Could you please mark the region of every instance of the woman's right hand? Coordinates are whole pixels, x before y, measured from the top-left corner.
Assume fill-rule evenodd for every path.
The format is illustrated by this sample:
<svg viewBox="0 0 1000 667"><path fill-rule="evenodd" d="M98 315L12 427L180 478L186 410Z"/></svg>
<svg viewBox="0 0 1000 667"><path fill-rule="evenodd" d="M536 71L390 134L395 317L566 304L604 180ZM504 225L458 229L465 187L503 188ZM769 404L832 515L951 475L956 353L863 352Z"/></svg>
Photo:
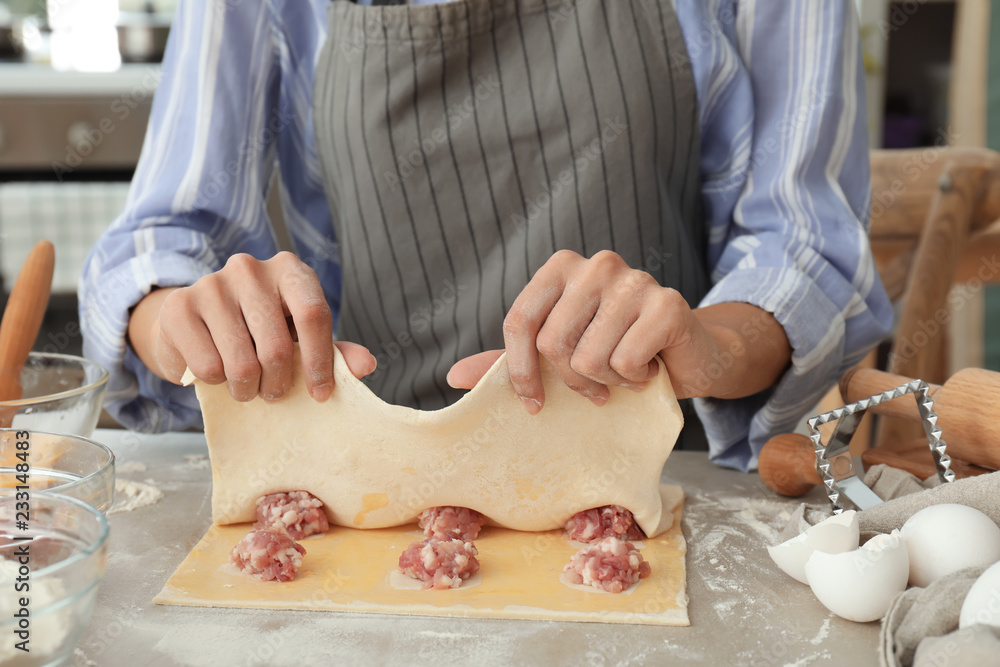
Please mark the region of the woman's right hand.
<svg viewBox="0 0 1000 667"><path fill-rule="evenodd" d="M134 307L128 326L129 340L140 359L159 377L178 384L187 367L197 378L213 385L227 382L230 394L238 401L248 401L259 395L266 400L277 400L289 391L292 373L293 340L299 342L303 375L308 391L316 401L325 401L333 391L333 323L330 309L316 273L292 253L282 252L267 260L260 261L245 253L232 256L223 269L204 277L189 287L156 289ZM377 362L367 349L355 343L337 342L351 372L360 378L374 371Z"/></svg>

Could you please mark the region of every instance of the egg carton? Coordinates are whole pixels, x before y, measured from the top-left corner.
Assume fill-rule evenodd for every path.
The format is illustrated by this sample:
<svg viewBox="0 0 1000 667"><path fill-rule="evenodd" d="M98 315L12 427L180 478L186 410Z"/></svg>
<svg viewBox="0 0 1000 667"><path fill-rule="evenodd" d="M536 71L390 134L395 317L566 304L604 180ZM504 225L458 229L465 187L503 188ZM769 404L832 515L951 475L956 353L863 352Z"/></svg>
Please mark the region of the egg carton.
<svg viewBox="0 0 1000 667"><path fill-rule="evenodd" d="M916 379L892 389L816 416L807 421L810 437L817 459L817 467L834 511L837 515L849 507L863 510L884 502L858 476L863 473L860 457L851 457L849 445L866 411L873 406L909 394L914 395L920 416L939 478L944 484L955 481L955 476L942 434L927 383ZM824 444L818 427L835 420L837 424L828 444Z"/></svg>

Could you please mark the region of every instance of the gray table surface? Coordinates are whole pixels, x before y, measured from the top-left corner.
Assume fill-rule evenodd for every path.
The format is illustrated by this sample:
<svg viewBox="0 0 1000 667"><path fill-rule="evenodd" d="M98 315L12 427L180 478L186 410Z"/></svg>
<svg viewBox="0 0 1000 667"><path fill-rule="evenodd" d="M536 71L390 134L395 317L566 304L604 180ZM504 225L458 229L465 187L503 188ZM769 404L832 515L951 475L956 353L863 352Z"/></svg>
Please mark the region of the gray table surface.
<svg viewBox="0 0 1000 667"><path fill-rule="evenodd" d="M776 536L799 501L780 498L766 489L757 477L714 467L701 452L675 452L666 465L664 480L682 485L687 495L683 527L688 544L687 575L691 626L687 628L505 620L441 618L323 612L214 609L155 605L151 600L210 524L211 472L202 456L208 454L203 434L140 435L123 431L98 430L93 437L115 449L119 468L135 469L145 465L145 471L119 472L118 478L152 483L165 494L157 504L109 516L111 530L107 571L89 627L75 654L76 666L265 665L534 665L565 664L593 666L663 664L767 665L877 664L878 623L858 624L835 617L816 601L809 589L778 571L764 548ZM824 500L818 489L805 499L820 504Z"/></svg>

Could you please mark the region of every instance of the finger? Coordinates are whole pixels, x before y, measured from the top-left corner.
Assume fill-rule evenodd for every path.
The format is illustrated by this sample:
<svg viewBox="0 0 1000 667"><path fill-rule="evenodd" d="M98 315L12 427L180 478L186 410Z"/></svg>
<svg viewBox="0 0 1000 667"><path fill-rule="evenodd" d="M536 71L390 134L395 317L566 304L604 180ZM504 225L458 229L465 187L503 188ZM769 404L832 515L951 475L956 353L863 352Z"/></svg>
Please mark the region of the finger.
<svg viewBox="0 0 1000 667"><path fill-rule="evenodd" d="M162 327L158 334L155 350L160 368L167 374L172 382L179 383L185 371L189 369L196 378L212 385L219 384L227 380L222 359L206 326L200 318L195 318L184 326L181 340L176 342L165 333Z"/></svg>
<svg viewBox="0 0 1000 667"><path fill-rule="evenodd" d="M653 378L659 372L659 365L655 358L658 354L663 356L668 369L675 369L684 373L687 366L697 363L696 358L700 353L700 349L692 349L691 336L695 326L699 326L688 305L679 293L671 289L663 289L654 293L639 317L622 337L610 358L610 365L615 372L632 382L641 383ZM676 363L670 362L671 356ZM679 378L674 378L671 372L672 381Z"/></svg>
<svg viewBox="0 0 1000 667"><path fill-rule="evenodd" d="M482 377L494 364L498 358L504 354L504 350L490 350L461 359L451 367L446 378L449 386L458 389L471 389L480 381Z"/></svg>
<svg viewBox="0 0 1000 667"><path fill-rule="evenodd" d="M290 388L292 377L292 363L294 348L291 335L288 329L280 300L275 290L267 288L261 281L249 279L241 282L239 301L242 313L254 345L260 368L259 395L267 401L274 401L284 396Z"/></svg>
<svg viewBox="0 0 1000 667"><path fill-rule="evenodd" d="M316 273L296 259L283 265L276 265L280 273L278 280L278 289L285 307L292 317L300 346L302 368L307 390L314 399L321 402L329 397L333 389L333 341L332 314Z"/></svg>
<svg viewBox="0 0 1000 667"><path fill-rule="evenodd" d="M659 367L656 357L661 348L657 344L658 333L656 328L664 326L662 322L658 322L652 317L643 315L624 333L609 358L609 367L618 375L624 379L624 385L634 389L640 389L658 373Z"/></svg>
<svg viewBox="0 0 1000 667"><path fill-rule="evenodd" d="M595 285L569 286L552 309L537 336L537 346L539 353L548 360L567 386L588 398L597 405L603 405L609 396L609 392L605 386L576 372L570 364L578 342L586 331L599 307L600 299L599 287Z"/></svg>
<svg viewBox="0 0 1000 667"><path fill-rule="evenodd" d="M629 378L624 377L611 367L611 358L624 336L635 323L641 312L637 306L627 306L631 301L605 299L601 304L593 318L575 346L569 364L573 371L580 375L604 386L624 386L634 389L640 389L641 385Z"/></svg>
<svg viewBox="0 0 1000 667"><path fill-rule="evenodd" d="M212 289L203 289L199 294L197 309L211 334L212 340L221 357L229 391L235 400L243 402L251 400L259 394L261 369L254 346L241 309L234 294L228 294L223 286Z"/></svg>
<svg viewBox="0 0 1000 667"><path fill-rule="evenodd" d="M160 310L154 348L156 358L161 370L175 383L179 383L186 369L190 368L195 377L209 384L220 384L226 380L223 364L207 326L194 309L190 291L178 290L166 298Z"/></svg>
<svg viewBox="0 0 1000 667"><path fill-rule="evenodd" d="M583 258L569 251L559 251L543 265L519 295L504 320L503 330L509 377L515 391L530 414L537 414L544 402L544 392L540 375L536 338L548 315L559 299L565 287L565 274Z"/></svg>
<svg viewBox="0 0 1000 667"><path fill-rule="evenodd" d="M356 343L343 341L338 341L336 345L343 355L349 369L354 376L360 379L370 374L376 369L377 361L367 348Z"/></svg>

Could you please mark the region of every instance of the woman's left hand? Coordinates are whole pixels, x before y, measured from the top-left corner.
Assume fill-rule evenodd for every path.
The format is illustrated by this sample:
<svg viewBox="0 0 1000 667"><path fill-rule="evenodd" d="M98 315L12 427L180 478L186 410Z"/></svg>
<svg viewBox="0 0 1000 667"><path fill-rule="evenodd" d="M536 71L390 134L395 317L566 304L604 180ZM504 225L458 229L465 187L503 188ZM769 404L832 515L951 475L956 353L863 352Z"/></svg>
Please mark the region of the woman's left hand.
<svg viewBox="0 0 1000 667"><path fill-rule="evenodd" d="M609 399L609 385L639 389L658 372L657 354L664 361L678 399L695 396L735 397L755 393L771 385L789 363L790 349L783 330L770 313L748 304L734 303L693 310L676 290L663 287L646 272L630 268L617 254L605 250L588 259L568 250L559 251L542 266L515 301L503 324L508 370L512 384L528 411L535 415L542 407L545 398L539 370L539 355L545 357L567 385L600 406ZM456 362L448 376L449 383L456 388L472 388L503 351L493 350Z"/></svg>

